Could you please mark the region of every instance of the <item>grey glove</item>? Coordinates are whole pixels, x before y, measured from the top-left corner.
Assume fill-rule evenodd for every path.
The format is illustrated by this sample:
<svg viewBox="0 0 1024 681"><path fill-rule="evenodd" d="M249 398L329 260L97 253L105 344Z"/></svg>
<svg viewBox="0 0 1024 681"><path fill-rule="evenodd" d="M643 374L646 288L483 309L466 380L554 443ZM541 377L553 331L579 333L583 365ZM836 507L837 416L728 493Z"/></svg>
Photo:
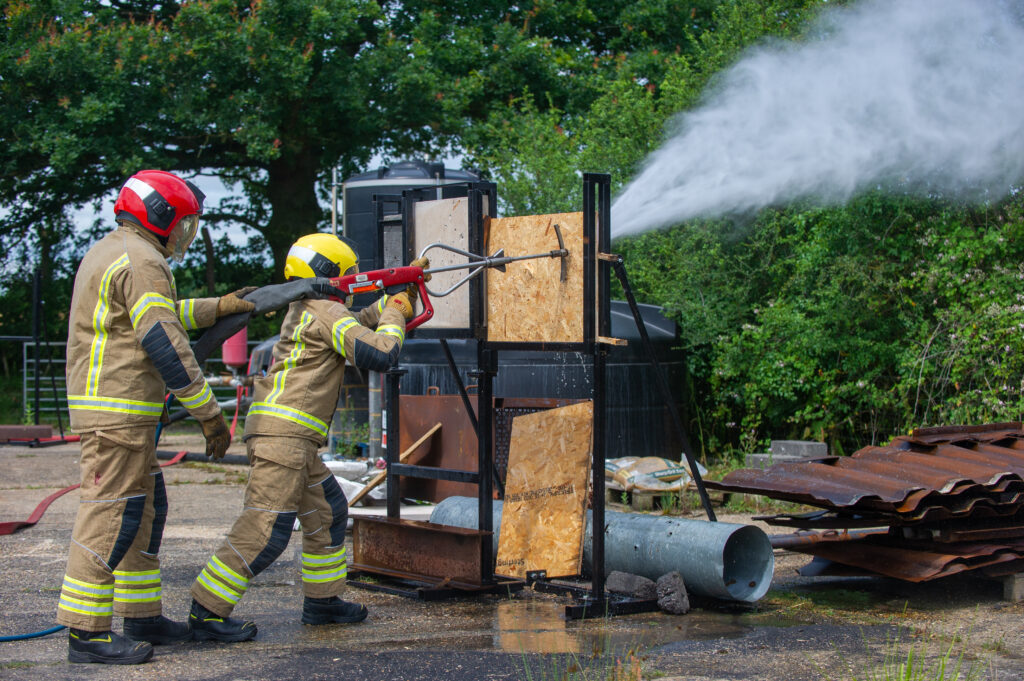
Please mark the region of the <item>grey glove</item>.
<svg viewBox="0 0 1024 681"><path fill-rule="evenodd" d="M285 307L293 301L304 298L323 299L333 296L343 300L346 294L330 284L330 278L307 278L295 280L281 284L266 286L260 288L246 296L245 300L254 303L255 307L251 314L261 314Z"/></svg>
<svg viewBox="0 0 1024 681"><path fill-rule="evenodd" d="M221 317L214 325L208 328L192 348L197 361L203 361L227 339L245 327L251 315L266 314L288 306L293 301L304 298L324 299L332 296L344 300L345 292L331 285L329 278L310 278L291 281L286 283L261 287L244 296L245 300L254 304L254 309L250 312L242 312Z"/></svg>

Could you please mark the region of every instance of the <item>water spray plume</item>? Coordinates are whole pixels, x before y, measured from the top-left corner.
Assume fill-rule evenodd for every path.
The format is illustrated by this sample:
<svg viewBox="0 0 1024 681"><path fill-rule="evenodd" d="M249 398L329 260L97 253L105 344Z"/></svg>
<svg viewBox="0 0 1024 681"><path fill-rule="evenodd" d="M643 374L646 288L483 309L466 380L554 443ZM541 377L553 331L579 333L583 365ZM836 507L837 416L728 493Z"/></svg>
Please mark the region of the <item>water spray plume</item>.
<svg viewBox="0 0 1024 681"><path fill-rule="evenodd" d="M877 187L977 200L1000 198L1024 177L1024 6L1022 0L871 0L825 13L807 41L753 49L727 71L699 107L675 120L668 141L648 158L643 170L615 200L612 210L613 237L650 230L694 218L742 214L799 199L841 204L858 192Z"/></svg>

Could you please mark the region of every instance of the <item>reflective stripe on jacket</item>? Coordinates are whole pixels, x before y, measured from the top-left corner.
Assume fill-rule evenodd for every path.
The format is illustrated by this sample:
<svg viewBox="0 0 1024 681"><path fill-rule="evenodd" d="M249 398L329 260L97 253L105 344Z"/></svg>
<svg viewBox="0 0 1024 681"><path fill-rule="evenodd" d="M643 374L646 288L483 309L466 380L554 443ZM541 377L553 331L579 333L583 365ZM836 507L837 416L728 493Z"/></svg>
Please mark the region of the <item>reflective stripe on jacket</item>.
<svg viewBox="0 0 1024 681"><path fill-rule="evenodd" d="M154 237L133 226L123 224L93 245L82 260L76 276L70 313L66 371L68 400L73 430L84 431L159 421L168 388L197 419L208 419L220 410L191 350L185 328L208 326L215 321L217 298L177 301L174 281L165 257Z"/></svg>
<svg viewBox="0 0 1024 681"><path fill-rule="evenodd" d="M397 309L386 307L386 297L353 315L343 304L326 300L300 300L292 303L282 324L281 335L273 350L274 362L268 374L255 382L254 400L247 413L244 439L257 435L296 436L314 440L321 446L325 443L342 386L346 358L355 366L365 370L384 371L396 365L405 335L405 320Z"/></svg>

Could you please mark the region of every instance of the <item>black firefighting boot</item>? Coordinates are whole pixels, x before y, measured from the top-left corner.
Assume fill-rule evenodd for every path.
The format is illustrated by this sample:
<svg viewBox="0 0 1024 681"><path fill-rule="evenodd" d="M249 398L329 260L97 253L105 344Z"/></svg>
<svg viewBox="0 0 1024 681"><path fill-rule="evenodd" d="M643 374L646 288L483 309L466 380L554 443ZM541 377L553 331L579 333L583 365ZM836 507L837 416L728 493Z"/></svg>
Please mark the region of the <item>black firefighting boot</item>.
<svg viewBox="0 0 1024 681"><path fill-rule="evenodd" d="M241 620L229 617L221 617L208 610L197 601L193 599L189 618L194 640L199 641L211 640L223 642L240 642L254 638L257 633L257 628L254 622Z"/></svg>
<svg viewBox="0 0 1024 681"><path fill-rule="evenodd" d="M329 598L304 598L302 620L303 624L318 625L337 623L353 623L362 621L367 617L368 611L366 607L360 604L345 601L334 596Z"/></svg>
<svg viewBox="0 0 1024 681"><path fill-rule="evenodd" d="M71 628L69 632L68 661L73 663L136 664L143 663L153 656L153 646L148 642L132 640L110 631L102 632L92 632Z"/></svg>
<svg viewBox="0 0 1024 681"><path fill-rule="evenodd" d="M192 639L192 630L188 622L181 623L172 621L162 615L157 616L138 618L124 618L124 636L139 641L146 641L153 645L163 645Z"/></svg>

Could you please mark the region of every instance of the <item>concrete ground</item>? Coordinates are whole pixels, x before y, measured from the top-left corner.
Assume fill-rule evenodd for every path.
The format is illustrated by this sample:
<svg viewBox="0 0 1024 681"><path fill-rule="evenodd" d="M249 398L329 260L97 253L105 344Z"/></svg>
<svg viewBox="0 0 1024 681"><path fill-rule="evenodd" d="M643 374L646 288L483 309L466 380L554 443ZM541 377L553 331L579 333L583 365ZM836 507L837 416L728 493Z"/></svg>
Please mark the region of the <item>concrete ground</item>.
<svg viewBox="0 0 1024 681"><path fill-rule="evenodd" d="M256 641L239 644L181 644L159 648L151 663L119 668L66 663L67 633L0 644L0 677L14 679L238 679L340 679L358 681L453 679L786 679L790 681L861 678L889 655L904 659L912 647L925 653L925 660L959 656L984 679L1024 679L1024 605L1003 600L1001 584L965 575L920 585L871 578L814 580L798 577L794 570L808 561L805 556L777 550L773 589L755 608L703 603L684 617L655 613L572 622L561 616L569 600L525 589L513 598L491 596L430 603L351 587L345 597L365 603L371 614L363 624L320 627L301 626L297 537L279 560L256 579L235 614L256 621L260 631ZM182 620L188 611L188 588L241 509L246 466L189 462L165 468L171 510L161 549L165 615ZM28 633L52 626L78 499L74 491L55 501L37 525L0 538L0 637ZM0 521L25 519L42 498L78 480L78 445L66 444L39 448L0 445ZM168 433L161 443L161 451L202 451L202 440L194 435ZM228 454L243 454L242 446L235 442ZM725 517L729 522L747 522L747 517Z"/></svg>

